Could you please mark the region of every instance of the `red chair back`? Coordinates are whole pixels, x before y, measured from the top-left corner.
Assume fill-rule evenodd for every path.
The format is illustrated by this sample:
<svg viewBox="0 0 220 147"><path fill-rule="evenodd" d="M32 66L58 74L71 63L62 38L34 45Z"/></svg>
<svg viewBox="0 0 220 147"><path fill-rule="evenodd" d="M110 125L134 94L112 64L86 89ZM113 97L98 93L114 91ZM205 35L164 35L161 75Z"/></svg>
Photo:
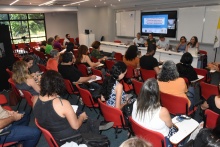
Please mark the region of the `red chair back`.
<svg viewBox="0 0 220 147"><path fill-rule="evenodd" d="M82 74L83 76L87 77L88 75L87 67L83 64L77 64L78 71L79 70Z"/></svg>
<svg viewBox="0 0 220 147"><path fill-rule="evenodd" d="M79 44L79 37L78 37L74 39L76 40L75 41Z"/></svg>
<svg viewBox="0 0 220 147"><path fill-rule="evenodd" d="M40 46L35 42L30 42L29 45L32 49L33 48Z"/></svg>
<svg viewBox="0 0 220 147"><path fill-rule="evenodd" d="M12 78L12 76L13 72L7 68L6 67L6 72L7 72L10 78Z"/></svg>
<svg viewBox="0 0 220 147"><path fill-rule="evenodd" d="M127 72L125 76L125 78L133 78L134 76L134 68L132 66L128 65L127 66Z"/></svg>
<svg viewBox="0 0 220 147"><path fill-rule="evenodd" d="M218 86L210 84L204 82L200 82L201 89L201 93L202 97L206 100L212 95L219 95L219 90Z"/></svg>
<svg viewBox="0 0 220 147"><path fill-rule="evenodd" d="M77 57L78 59L78 49L74 49L73 52L73 53L76 59Z"/></svg>
<svg viewBox="0 0 220 147"><path fill-rule="evenodd" d="M184 114L188 115L188 100L186 98L180 97L165 93L161 92L160 93L161 104L164 108L165 106L171 114L176 115L180 114Z"/></svg>
<svg viewBox="0 0 220 147"><path fill-rule="evenodd" d="M105 61L107 69L108 69L110 72L112 68L115 63L115 62L111 60L107 60Z"/></svg>
<svg viewBox="0 0 220 147"><path fill-rule="evenodd" d="M78 94L78 91L75 90L72 84L68 79L64 79L65 86L68 93L71 94Z"/></svg>
<svg viewBox="0 0 220 147"><path fill-rule="evenodd" d="M203 50L199 50L199 53L202 54L207 55L207 52Z"/></svg>
<svg viewBox="0 0 220 147"><path fill-rule="evenodd" d="M96 75L102 77L102 79L97 81L96 82L100 84L104 83L103 82L103 76L101 71L94 68L91 68L93 75Z"/></svg>
<svg viewBox="0 0 220 147"><path fill-rule="evenodd" d="M85 105L88 107L99 107L98 104L99 103L95 103L90 92L88 90L81 88L77 83L76 86L78 89L81 97L84 104Z"/></svg>
<svg viewBox="0 0 220 147"><path fill-rule="evenodd" d="M91 61L96 63L97 61L98 63L98 59L94 57L91 57Z"/></svg>
<svg viewBox="0 0 220 147"><path fill-rule="evenodd" d="M207 128L214 129L216 127L218 118L220 117L219 114L216 113L209 109L206 109L205 112L205 118L206 116L205 121L205 127Z"/></svg>
<svg viewBox="0 0 220 147"><path fill-rule="evenodd" d="M123 61L123 55L121 53L115 52L115 53L114 57L116 61Z"/></svg>
<svg viewBox="0 0 220 147"><path fill-rule="evenodd" d="M112 107L113 106L109 106L104 103L99 99L98 98L99 105L102 113L105 120L105 121L114 122L114 123L113 127L124 128L125 124L125 123L122 111L120 109Z"/></svg>
<svg viewBox="0 0 220 147"><path fill-rule="evenodd" d="M204 69L194 68L195 72L196 70L197 75L201 75L205 77L199 81L208 82L211 80L209 79L207 79L207 75L208 71Z"/></svg>
<svg viewBox="0 0 220 147"><path fill-rule="evenodd" d="M26 44L24 43L18 43L18 49L22 49L20 48L25 49L26 48Z"/></svg>
<svg viewBox="0 0 220 147"><path fill-rule="evenodd" d="M92 52L93 48L91 46L89 49L90 54Z"/></svg>
<svg viewBox="0 0 220 147"><path fill-rule="evenodd" d="M134 89L136 95L139 95L141 89L143 85L143 82L140 82L134 79L132 79L132 81Z"/></svg>
<svg viewBox="0 0 220 147"><path fill-rule="evenodd" d="M153 145L151 146L158 147L164 147L166 146L166 142L164 137L161 133L154 131L148 129L143 127L136 122L130 117L129 118L129 119L131 123L132 129L135 135L136 136L150 142Z"/></svg>
<svg viewBox="0 0 220 147"><path fill-rule="evenodd" d="M33 97L31 93L25 90L22 90L23 96L26 100L29 106L33 107L32 97Z"/></svg>
<svg viewBox="0 0 220 147"><path fill-rule="evenodd" d="M10 79L9 77L8 81L12 88L12 89L18 97L21 97L21 93L19 91L16 87L14 82L11 77Z"/></svg>
<svg viewBox="0 0 220 147"><path fill-rule="evenodd" d="M62 46L63 45L64 39L60 39L59 42Z"/></svg>
<svg viewBox="0 0 220 147"><path fill-rule="evenodd" d="M0 104L4 109L12 111L11 110L13 109L11 107L7 105L8 103L7 98L4 96L6 95L0 94ZM0 144L0 146L1 146L1 145Z"/></svg>
<svg viewBox="0 0 220 147"><path fill-rule="evenodd" d="M119 40L114 40L115 43L121 43L121 41Z"/></svg>
<svg viewBox="0 0 220 147"><path fill-rule="evenodd" d="M183 78L188 88L189 85L189 82L187 78Z"/></svg>
<svg viewBox="0 0 220 147"><path fill-rule="evenodd" d="M140 68L141 77L143 81L145 81L150 78L156 78L157 75L155 71L153 70L145 70L147 69Z"/></svg>
<svg viewBox="0 0 220 147"><path fill-rule="evenodd" d="M37 127L41 130L47 142L50 147L59 147L54 138L49 131L40 126L36 118L35 119L35 123Z"/></svg>
<svg viewBox="0 0 220 147"><path fill-rule="evenodd" d="M38 66L41 72L46 72L47 71L46 66L42 65L43 64L38 64Z"/></svg>
<svg viewBox="0 0 220 147"><path fill-rule="evenodd" d="M74 38L70 38L70 40L69 41L73 43L74 43Z"/></svg>

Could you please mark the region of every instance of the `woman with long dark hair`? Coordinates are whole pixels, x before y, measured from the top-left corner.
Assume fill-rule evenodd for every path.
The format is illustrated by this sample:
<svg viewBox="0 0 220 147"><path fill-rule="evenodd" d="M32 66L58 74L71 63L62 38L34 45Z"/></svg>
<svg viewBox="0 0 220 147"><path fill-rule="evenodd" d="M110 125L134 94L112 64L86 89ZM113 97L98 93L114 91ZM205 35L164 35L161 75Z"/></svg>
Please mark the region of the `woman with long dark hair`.
<svg viewBox="0 0 220 147"><path fill-rule="evenodd" d="M169 113L167 109L166 108L161 106L160 101L160 96L159 87L157 82L156 79L152 78L144 82L139 95L137 99L137 101L135 101L133 105L132 118L140 125L146 128L160 133L164 135L164 137L167 137L169 133L169 128L173 127L172 126L172 121Z"/></svg>
<svg viewBox="0 0 220 147"><path fill-rule="evenodd" d="M131 66L135 68L139 67L139 58L137 56L138 49L136 45L133 45L129 46L129 47L126 52L124 56L123 57L123 62L127 65Z"/></svg>
<svg viewBox="0 0 220 147"><path fill-rule="evenodd" d="M125 75L127 71L127 67L126 67L125 63L121 62L117 62L112 68L111 72L111 76L105 79L105 80L102 86L102 94L104 97L106 101L106 104L110 106L115 107L119 109L122 109L123 106L127 104L127 101L125 92L123 90L123 86L119 81L124 78Z"/></svg>
<svg viewBox="0 0 220 147"><path fill-rule="evenodd" d="M189 49L190 48L195 48L199 49L199 47L198 38L195 36L193 36L190 41L187 45L186 50L187 52Z"/></svg>

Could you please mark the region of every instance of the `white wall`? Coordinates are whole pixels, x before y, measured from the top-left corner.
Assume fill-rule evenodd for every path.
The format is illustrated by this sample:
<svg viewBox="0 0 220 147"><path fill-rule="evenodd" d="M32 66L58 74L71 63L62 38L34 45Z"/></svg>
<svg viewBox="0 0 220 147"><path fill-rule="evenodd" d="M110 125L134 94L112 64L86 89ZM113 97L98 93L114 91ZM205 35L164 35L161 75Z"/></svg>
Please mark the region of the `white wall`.
<svg viewBox="0 0 220 147"><path fill-rule="evenodd" d="M77 13L75 12L53 12L51 13L45 13L45 22L46 28L47 38L52 37L56 36L54 35L59 35L61 39L62 38L65 38L65 36L67 33L70 34L71 37L74 38L78 37L78 30Z"/></svg>
<svg viewBox="0 0 220 147"><path fill-rule="evenodd" d="M94 8L83 8L79 7L78 10L78 17L77 15L78 21L78 32L80 33L84 33L85 29L88 29L93 31L91 32L95 34L95 38L96 40L100 40L102 35L106 39L104 40L113 41L115 37L115 11L112 9L108 7Z"/></svg>

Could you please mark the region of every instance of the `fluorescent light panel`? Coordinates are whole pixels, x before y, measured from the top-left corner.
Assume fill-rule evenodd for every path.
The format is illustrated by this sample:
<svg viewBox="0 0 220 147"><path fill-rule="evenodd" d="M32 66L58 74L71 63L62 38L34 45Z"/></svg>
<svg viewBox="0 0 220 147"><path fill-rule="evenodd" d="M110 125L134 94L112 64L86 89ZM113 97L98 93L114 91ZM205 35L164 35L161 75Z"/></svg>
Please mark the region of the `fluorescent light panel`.
<svg viewBox="0 0 220 147"><path fill-rule="evenodd" d="M80 1L68 4L62 6L65 6L77 4L89 1L90 0L83 0L81 1Z"/></svg>
<svg viewBox="0 0 220 147"><path fill-rule="evenodd" d="M46 2L39 5L39 6L46 5L50 5L55 1L57 0L52 0L47 2Z"/></svg>
<svg viewBox="0 0 220 147"><path fill-rule="evenodd" d="M20 0L16 0L9 5L12 5L19 1Z"/></svg>

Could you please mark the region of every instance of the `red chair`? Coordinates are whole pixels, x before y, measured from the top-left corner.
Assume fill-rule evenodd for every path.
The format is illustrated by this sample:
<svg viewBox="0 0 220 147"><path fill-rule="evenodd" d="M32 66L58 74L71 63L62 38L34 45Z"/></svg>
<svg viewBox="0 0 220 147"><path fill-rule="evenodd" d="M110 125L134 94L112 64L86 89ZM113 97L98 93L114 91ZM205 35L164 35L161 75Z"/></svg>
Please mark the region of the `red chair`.
<svg viewBox="0 0 220 147"><path fill-rule="evenodd" d="M121 53L115 52L115 53L114 57L116 61L123 61L123 55Z"/></svg>
<svg viewBox="0 0 220 147"><path fill-rule="evenodd" d="M205 112L204 127L208 128L213 129L216 127L218 118L220 117L220 115L216 113L209 109L206 109Z"/></svg>
<svg viewBox="0 0 220 147"><path fill-rule="evenodd" d="M195 107L190 111L188 107L188 100L186 98L182 97L176 96L169 94L161 92L160 93L161 104L162 106L167 108L169 112L170 113L174 115L184 114L189 116L193 114L196 110L197 108Z"/></svg>
<svg viewBox="0 0 220 147"><path fill-rule="evenodd" d="M78 69L82 74L84 77L88 77L89 76L88 73L87 67L83 64L78 64L76 65Z"/></svg>
<svg viewBox="0 0 220 147"><path fill-rule="evenodd" d="M163 134L159 133L160 132L153 131L143 127L137 123L130 117L129 118L131 125L133 131L136 136L150 142L153 145L151 146L158 147L164 147L166 146L166 142L164 137Z"/></svg>
<svg viewBox="0 0 220 147"><path fill-rule="evenodd" d="M128 65L127 66L127 72L125 76L125 78L134 78L135 74L134 76L134 68L132 66Z"/></svg>
<svg viewBox="0 0 220 147"><path fill-rule="evenodd" d="M59 42L62 46L63 45L64 39L60 39Z"/></svg>
<svg viewBox="0 0 220 147"><path fill-rule="evenodd" d="M114 61L110 60L106 60L105 62L107 70L110 71L111 71L112 68L115 63Z"/></svg>
<svg viewBox="0 0 220 147"><path fill-rule="evenodd" d="M16 142L9 142L5 143L5 140L6 139L4 139L2 144L0 144L0 147L4 147L13 146L17 144L19 142L14 141ZM0 136L6 136L5 138L8 136L6 135L8 135L12 132L10 131L5 131L7 132L0 133Z"/></svg>
<svg viewBox="0 0 220 147"><path fill-rule="evenodd" d="M12 78L12 76L13 72L7 68L6 67L6 72L7 72L10 78Z"/></svg>
<svg viewBox="0 0 220 147"><path fill-rule="evenodd" d="M126 129L125 127L125 123L123 114L121 110L117 108L112 107L107 105L99 99L98 98L99 105L102 113L105 120L105 121L110 122L114 122L113 128L115 128L115 138L117 138L119 132L118 129Z"/></svg>
<svg viewBox="0 0 220 147"><path fill-rule="evenodd" d="M91 68L93 75L96 75L102 77L102 79L97 81L96 82L100 84L104 83L103 82L104 77L103 76L101 71L94 68Z"/></svg>
<svg viewBox="0 0 220 147"><path fill-rule="evenodd" d="M114 40L115 43L121 43L121 41L119 40Z"/></svg>
<svg viewBox="0 0 220 147"><path fill-rule="evenodd" d="M208 71L204 69L194 68L195 72L196 70L197 75L201 75L205 77L199 81L208 82L209 83L211 79L209 78L208 77L207 73L208 75Z"/></svg>
<svg viewBox="0 0 220 147"><path fill-rule="evenodd" d="M210 84L204 82L200 82L201 90L201 96L206 100L212 95L219 95L219 90L218 86Z"/></svg>
<svg viewBox="0 0 220 147"><path fill-rule="evenodd" d="M183 78L187 86L188 88L189 86L189 82L187 78Z"/></svg>
<svg viewBox="0 0 220 147"><path fill-rule="evenodd" d="M47 71L46 66L45 66L41 64L37 64L41 72L46 72Z"/></svg>
<svg viewBox="0 0 220 147"><path fill-rule="evenodd" d="M150 78L156 78L157 75L155 71L153 70L145 70L147 69L140 68L141 77L143 81L145 81Z"/></svg>
<svg viewBox="0 0 220 147"><path fill-rule="evenodd" d="M73 52L73 53L76 59L77 57L78 59L78 49L74 49Z"/></svg>
<svg viewBox="0 0 220 147"><path fill-rule="evenodd" d="M26 44L24 43L18 43L18 49L25 49L26 48Z"/></svg>
<svg viewBox="0 0 220 147"><path fill-rule="evenodd" d="M79 44L79 37L78 37L76 38L75 39L76 43Z"/></svg>
<svg viewBox="0 0 220 147"><path fill-rule="evenodd" d="M13 109L11 107L7 105L8 103L7 98L4 96L6 95L0 94L0 104L4 109L12 111L11 110Z"/></svg>
<svg viewBox="0 0 220 147"><path fill-rule="evenodd" d="M33 97L31 93L25 90L22 90L23 96L26 100L27 102L24 109L26 109L26 107L27 103L30 107L31 108L29 114L31 113L33 105L32 98Z"/></svg>
<svg viewBox="0 0 220 147"><path fill-rule="evenodd" d="M35 119L35 123L37 127L41 130L47 142L50 147L59 147L59 145L58 145L53 137L49 131L41 127L38 122L36 118Z"/></svg>
<svg viewBox="0 0 220 147"><path fill-rule="evenodd" d="M40 46L35 42L30 42L29 44L30 48L34 48Z"/></svg>
<svg viewBox="0 0 220 147"><path fill-rule="evenodd" d="M73 97L71 95L73 94L79 96L79 90L78 92L76 89L75 90L72 84L68 79L64 79L64 81L67 93L68 93L68 95L67 100L69 97ZM79 101L79 97L78 98L77 105Z"/></svg>
<svg viewBox="0 0 220 147"><path fill-rule="evenodd" d="M73 43L74 43L74 38L70 38L69 41Z"/></svg>
<svg viewBox="0 0 220 147"><path fill-rule="evenodd" d="M91 57L91 61L95 63L98 62L98 59L94 57Z"/></svg>
<svg viewBox="0 0 220 147"><path fill-rule="evenodd" d="M83 111L85 106L86 106L91 110L90 108L94 108L92 109L98 114L97 119L98 119L100 115L96 110L95 108L99 108L99 104L96 102L94 102L94 101L91 94L88 90L81 88L77 83L76 86L78 88L79 92L80 95L84 104L82 108Z"/></svg>
<svg viewBox="0 0 220 147"><path fill-rule="evenodd" d="M91 46L89 49L89 53L91 53L93 49Z"/></svg>
<svg viewBox="0 0 220 147"><path fill-rule="evenodd" d="M143 82L140 82L134 79L132 79L132 83L134 88L135 94L138 96L143 85Z"/></svg>
<svg viewBox="0 0 220 147"><path fill-rule="evenodd" d="M199 50L199 54L202 54L207 55L207 51L201 50Z"/></svg>

